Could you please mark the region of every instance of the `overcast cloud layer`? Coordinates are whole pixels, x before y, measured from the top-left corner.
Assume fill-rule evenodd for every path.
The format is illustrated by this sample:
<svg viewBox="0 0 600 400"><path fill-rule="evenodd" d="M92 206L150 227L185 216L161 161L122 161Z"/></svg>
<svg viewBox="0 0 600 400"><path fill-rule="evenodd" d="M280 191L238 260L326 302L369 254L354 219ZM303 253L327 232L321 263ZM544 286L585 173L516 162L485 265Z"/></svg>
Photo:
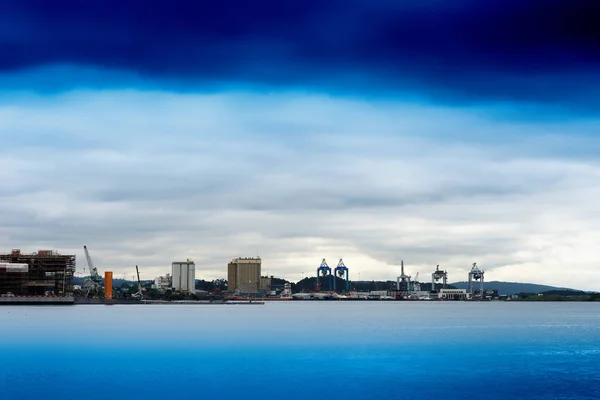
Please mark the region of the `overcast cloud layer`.
<svg viewBox="0 0 600 400"><path fill-rule="evenodd" d="M57 1L7 0L0 5L0 249L34 251L47 247L78 255L80 271L85 264L82 249L86 243L101 271L109 270L131 279L136 263L145 279L169 272L171 261L191 257L198 264L198 279L224 278L227 261L234 257L261 255L265 272L295 281L314 272L324 257L333 265L343 256L352 279L396 279L402 258L410 273L426 281L437 263L449 271L451 281L464 280L473 261L487 271L486 280L528 281L600 291L595 252L600 236L600 137L600 31L598 2L545 0L483 2L474 0L368 1L225 1L209 3L194 1Z"/></svg>
<svg viewBox="0 0 600 400"><path fill-rule="evenodd" d="M279 94L263 95L228 93L210 96L131 91L99 92L82 91L53 96L18 95L0 105L0 135L5 143L0 153L2 182L0 242L4 248L20 247L30 251L48 247L78 254L80 269L84 264L82 245L87 244L101 270L111 270L130 278L137 263L146 279L169 270L170 261L190 257L198 263L198 278L224 277L226 264L232 257L261 255L266 272L294 280L313 272L324 257L333 264L342 256L355 279L395 279L402 258L413 275L418 271L424 279L438 263L449 271L452 280L464 280L471 262L478 262L491 279L529 281L597 290L596 245L600 237L600 166L597 160L598 139L584 133L598 130L600 121L551 123L501 122L487 116L495 110L449 108L410 104L350 101L318 95ZM493 141L476 138L497 137Z"/></svg>

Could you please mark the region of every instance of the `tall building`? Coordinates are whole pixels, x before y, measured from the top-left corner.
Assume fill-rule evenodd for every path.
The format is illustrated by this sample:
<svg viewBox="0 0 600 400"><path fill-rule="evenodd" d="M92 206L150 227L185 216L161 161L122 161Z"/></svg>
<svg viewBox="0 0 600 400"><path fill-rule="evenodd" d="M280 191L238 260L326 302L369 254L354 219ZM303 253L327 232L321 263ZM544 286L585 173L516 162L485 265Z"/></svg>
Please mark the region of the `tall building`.
<svg viewBox="0 0 600 400"><path fill-rule="evenodd" d="M185 261L177 261L172 263L172 286L174 290L185 291L195 291L195 263L188 259Z"/></svg>
<svg viewBox="0 0 600 400"><path fill-rule="evenodd" d="M237 258L232 260L228 265L228 288L229 292L237 292L241 294L258 294L261 286L261 259L257 257L258 258Z"/></svg>

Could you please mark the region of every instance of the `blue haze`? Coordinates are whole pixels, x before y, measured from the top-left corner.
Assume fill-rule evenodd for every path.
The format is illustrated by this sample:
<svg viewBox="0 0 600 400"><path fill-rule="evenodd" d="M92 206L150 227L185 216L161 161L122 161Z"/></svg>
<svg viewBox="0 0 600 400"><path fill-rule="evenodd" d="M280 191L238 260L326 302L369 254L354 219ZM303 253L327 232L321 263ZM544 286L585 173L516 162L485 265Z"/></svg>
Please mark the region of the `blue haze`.
<svg viewBox="0 0 600 400"><path fill-rule="evenodd" d="M597 304L451 303L293 303L258 306L82 306L60 308L4 307L0 309L0 323L3 333L0 349L0 390L2 398L91 399L122 398L256 398L321 399L341 398L448 399L479 398L494 399L596 399L600 397L600 315Z"/></svg>
<svg viewBox="0 0 600 400"><path fill-rule="evenodd" d="M447 103L474 104L484 101L513 101L555 105L573 112L595 112L598 106L597 71L600 61L600 29L597 23L600 6L595 2L583 0L478 1L474 0L398 1L317 0L284 2L272 0L246 1L232 0L217 3L182 0L175 1L157 0L150 6L142 0L122 0L118 2L89 2L57 0L50 3L34 0L6 0L0 7L0 74L6 74L11 87L18 86L36 90L64 90L85 86L143 86L142 77L159 82L180 81L179 86L200 90L220 84L265 85L274 88L309 88L321 92L357 92L363 95L385 93L406 96L407 92L433 98ZM73 75L43 73L43 67L63 66L92 69ZM32 79L11 81L14 72L34 70Z"/></svg>

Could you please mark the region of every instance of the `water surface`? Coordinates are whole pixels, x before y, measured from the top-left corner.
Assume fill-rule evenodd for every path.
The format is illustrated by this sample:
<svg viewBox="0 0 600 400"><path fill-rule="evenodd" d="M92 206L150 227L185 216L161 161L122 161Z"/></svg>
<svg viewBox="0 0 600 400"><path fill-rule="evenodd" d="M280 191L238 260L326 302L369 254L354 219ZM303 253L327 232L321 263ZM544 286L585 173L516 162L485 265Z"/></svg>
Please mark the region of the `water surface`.
<svg viewBox="0 0 600 400"><path fill-rule="evenodd" d="M296 301L260 306L236 305L118 305L114 306L88 305L53 307L0 307L0 398L28 399L42 397L46 399L173 398L263 399L269 397L292 399L373 398L404 399L600 399L600 303L422 302L301 302Z"/></svg>

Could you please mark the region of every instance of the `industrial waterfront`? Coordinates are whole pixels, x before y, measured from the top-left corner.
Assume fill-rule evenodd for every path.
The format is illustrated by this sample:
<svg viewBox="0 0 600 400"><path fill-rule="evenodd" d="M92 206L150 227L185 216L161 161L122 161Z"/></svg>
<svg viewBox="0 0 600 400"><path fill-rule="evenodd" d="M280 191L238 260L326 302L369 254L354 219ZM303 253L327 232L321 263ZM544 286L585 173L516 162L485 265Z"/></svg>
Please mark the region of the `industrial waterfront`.
<svg viewBox="0 0 600 400"><path fill-rule="evenodd" d="M84 245L85 263L88 273L81 282L75 283L76 255L65 255L53 250L41 250L28 254L18 249L0 255L0 305L21 304L187 304L262 304L266 302L326 300L349 301L367 300L388 301L462 301L507 300L515 299L514 295L510 296L485 287L485 271L473 262L467 276L467 288L458 288L450 286L448 272L436 265L428 275L428 281L419 281L419 271L414 276L410 275L401 261L396 279L383 282L367 290L361 289L361 281L350 281L350 268L340 258L335 267L330 267L324 258L316 268L314 275L296 283L262 274L262 259L258 257L240 257L230 260L226 266L227 280L215 280L206 287L198 279L195 261L189 259L172 261L169 272L150 281L141 281L140 268L136 265L137 280L133 282L122 282L116 286L113 281L113 271L104 271L103 276L94 263L88 247Z"/></svg>

